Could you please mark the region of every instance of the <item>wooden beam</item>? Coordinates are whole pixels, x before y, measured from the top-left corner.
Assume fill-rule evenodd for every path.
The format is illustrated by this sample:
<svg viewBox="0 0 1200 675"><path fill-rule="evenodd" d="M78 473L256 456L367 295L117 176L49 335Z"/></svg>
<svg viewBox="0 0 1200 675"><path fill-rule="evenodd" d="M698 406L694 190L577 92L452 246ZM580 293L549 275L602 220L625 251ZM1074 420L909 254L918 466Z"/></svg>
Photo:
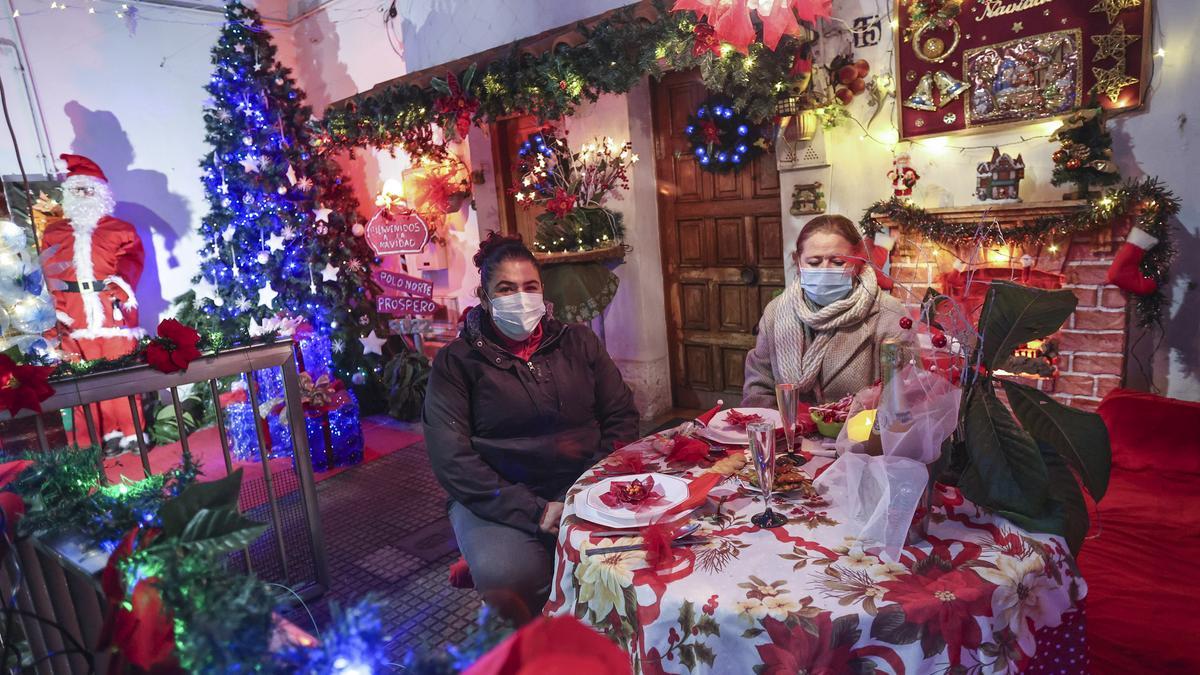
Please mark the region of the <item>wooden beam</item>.
<svg viewBox="0 0 1200 675"><path fill-rule="evenodd" d="M635 16L655 21L658 14L651 0L639 0L634 3L599 14L586 19L544 31L536 35L524 38L448 62L409 73L378 83L366 91L332 103L330 107L337 106L355 98L373 95L394 87L415 86L426 88L434 77L444 77L447 72L461 73L474 62L480 68L509 55L515 47L521 53L538 55L562 46L574 47L584 42L583 35L577 30L580 24L591 27L630 7L634 7Z"/></svg>

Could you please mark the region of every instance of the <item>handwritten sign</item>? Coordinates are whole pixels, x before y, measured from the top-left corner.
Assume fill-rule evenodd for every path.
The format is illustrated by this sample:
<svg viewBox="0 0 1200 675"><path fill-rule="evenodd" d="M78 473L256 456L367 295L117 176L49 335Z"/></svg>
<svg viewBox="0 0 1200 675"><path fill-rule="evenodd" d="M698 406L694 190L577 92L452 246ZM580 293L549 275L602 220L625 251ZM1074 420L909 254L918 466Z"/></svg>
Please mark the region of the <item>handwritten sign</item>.
<svg viewBox="0 0 1200 675"><path fill-rule="evenodd" d="M384 212L374 218L367 224L365 235L368 244L377 256L418 253L423 250L430 238L430 231L423 219L416 212L406 211L397 213Z"/></svg>
<svg viewBox="0 0 1200 675"><path fill-rule="evenodd" d="M434 288L433 283L420 278L376 268L373 273L374 280L385 290L401 292L410 296L431 299Z"/></svg>
<svg viewBox="0 0 1200 675"><path fill-rule="evenodd" d="M428 298L422 298L395 296L381 296L376 298L377 310L380 314L402 315L417 315L430 316L437 312L442 307Z"/></svg>

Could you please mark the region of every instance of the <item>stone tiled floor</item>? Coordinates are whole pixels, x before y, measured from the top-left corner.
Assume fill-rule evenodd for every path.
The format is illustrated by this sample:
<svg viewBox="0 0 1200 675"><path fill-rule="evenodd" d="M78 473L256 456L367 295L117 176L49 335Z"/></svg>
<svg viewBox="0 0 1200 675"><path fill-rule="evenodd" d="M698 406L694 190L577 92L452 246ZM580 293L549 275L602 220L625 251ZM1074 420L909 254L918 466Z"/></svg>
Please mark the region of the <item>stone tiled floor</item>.
<svg viewBox="0 0 1200 675"><path fill-rule="evenodd" d="M432 474L423 443L416 443L375 461L320 482L317 486L324 535L333 579L330 591L308 606L320 628L329 622L331 602L345 607L370 594L381 603L384 624L392 638L389 655L397 662L411 649L436 649L463 642L474 627L480 603L473 591L453 589L447 581L447 568L458 556L444 506L445 495ZM311 629L312 623L301 607L295 607L286 616L302 628Z"/></svg>

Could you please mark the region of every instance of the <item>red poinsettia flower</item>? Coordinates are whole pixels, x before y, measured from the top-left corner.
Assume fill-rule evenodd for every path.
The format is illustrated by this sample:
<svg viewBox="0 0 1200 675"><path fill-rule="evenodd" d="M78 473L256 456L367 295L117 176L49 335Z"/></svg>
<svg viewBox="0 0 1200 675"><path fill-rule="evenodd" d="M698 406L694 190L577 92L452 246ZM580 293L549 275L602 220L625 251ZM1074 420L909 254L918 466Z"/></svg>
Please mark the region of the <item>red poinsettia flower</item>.
<svg viewBox="0 0 1200 675"><path fill-rule="evenodd" d="M851 641L839 640L839 644L834 643L838 638L828 612L823 612L812 619L810 624L806 625L802 622L796 622L791 627L786 623L770 617L763 619L762 624L772 643L755 646L764 664L762 675L792 675L803 672L812 675L837 675L848 672L851 659Z"/></svg>
<svg viewBox="0 0 1200 675"><path fill-rule="evenodd" d="M716 124L711 120L705 120L701 122L701 127L702 135L706 143L713 144L720 142L720 131Z"/></svg>
<svg viewBox="0 0 1200 675"><path fill-rule="evenodd" d="M696 25L693 31L694 39L692 51L693 57L698 57L706 52L710 52L719 57L721 50L720 41L715 34L715 30L711 24L702 21Z"/></svg>
<svg viewBox="0 0 1200 675"><path fill-rule="evenodd" d="M906 622L921 626L926 636L940 639L946 643L950 665L959 665L962 647L978 648L982 640L978 617L991 616L991 597L996 587L964 567L945 572L936 566L926 566L923 573L906 574L878 584L886 591L885 600L896 603L902 608Z"/></svg>
<svg viewBox="0 0 1200 675"><path fill-rule="evenodd" d="M16 524L25 513L26 507L22 497L17 493L9 491L0 492L0 513L3 517L3 526L7 532L8 541L14 539L16 535ZM0 488L4 488L35 462L27 460L18 460L0 464ZM4 547L0 544L0 553L4 552Z"/></svg>
<svg viewBox="0 0 1200 675"><path fill-rule="evenodd" d="M18 365L9 355L0 354L0 409L7 409L14 417L21 409L28 409L41 414L41 402L50 397L56 390L46 382L53 367L41 366Z"/></svg>
<svg viewBox="0 0 1200 675"><path fill-rule="evenodd" d="M612 457L603 465L602 470L606 475L627 475L643 473L646 471L645 463L641 455L635 452L626 452Z"/></svg>
<svg viewBox="0 0 1200 675"><path fill-rule="evenodd" d="M109 618L102 632L100 643L102 649L115 649L114 662L110 667L113 672L121 672L125 663L142 671L166 674L183 672L179 666L175 652L174 621L172 613L163 606L157 578L151 577L137 581L128 603L121 565L138 549L148 546L161 532L157 528L143 529L135 527L123 539L111 555L101 575L101 585L110 605Z"/></svg>
<svg viewBox="0 0 1200 675"><path fill-rule="evenodd" d="M539 675L547 673L570 673L574 675L627 675L632 673L629 656L610 640L573 617L561 616L551 618L541 617L526 625L494 648L473 665L464 671L462 675Z"/></svg>
<svg viewBox="0 0 1200 675"><path fill-rule="evenodd" d="M472 118L480 104L477 99L469 98L463 90L456 76L452 73L447 73L446 83L450 93L434 100L434 107L436 112L443 115L453 115L455 119L455 130L459 139L465 138L469 130Z"/></svg>
<svg viewBox="0 0 1200 675"><path fill-rule="evenodd" d="M201 337L196 330L174 319L164 319L157 327L158 336L151 341L146 350L146 360L150 366L165 373L184 371L192 361L200 357L201 353L197 346Z"/></svg>
<svg viewBox="0 0 1200 675"><path fill-rule="evenodd" d="M568 193L561 188L556 188L554 197L548 200L546 204L546 209L557 217L561 219L574 209L576 200L574 196Z"/></svg>

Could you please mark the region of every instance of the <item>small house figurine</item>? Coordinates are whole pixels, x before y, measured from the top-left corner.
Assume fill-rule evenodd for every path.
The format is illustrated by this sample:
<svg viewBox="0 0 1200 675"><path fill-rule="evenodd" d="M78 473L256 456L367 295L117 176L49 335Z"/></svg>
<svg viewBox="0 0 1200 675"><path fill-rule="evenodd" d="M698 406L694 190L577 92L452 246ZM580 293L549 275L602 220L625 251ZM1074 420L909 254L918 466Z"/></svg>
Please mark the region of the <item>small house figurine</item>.
<svg viewBox="0 0 1200 675"><path fill-rule="evenodd" d="M893 187L894 196L898 197L907 198L912 195L913 188L920 178L919 174L911 167L911 156L907 153L901 153L894 158L894 170L889 171L888 176Z"/></svg>
<svg viewBox="0 0 1200 675"><path fill-rule="evenodd" d="M794 216L820 214L825 212L826 206L823 192L820 189L822 185L819 181L812 183L795 185L792 194L792 203L789 212Z"/></svg>
<svg viewBox="0 0 1200 675"><path fill-rule="evenodd" d="M1014 159L1009 154L1001 154L998 148L994 147L992 157L990 161L980 163L977 168L977 184L976 197L982 201L990 200L1005 201L1020 201L1019 192L1019 185L1024 176L1025 165L1020 154Z"/></svg>

